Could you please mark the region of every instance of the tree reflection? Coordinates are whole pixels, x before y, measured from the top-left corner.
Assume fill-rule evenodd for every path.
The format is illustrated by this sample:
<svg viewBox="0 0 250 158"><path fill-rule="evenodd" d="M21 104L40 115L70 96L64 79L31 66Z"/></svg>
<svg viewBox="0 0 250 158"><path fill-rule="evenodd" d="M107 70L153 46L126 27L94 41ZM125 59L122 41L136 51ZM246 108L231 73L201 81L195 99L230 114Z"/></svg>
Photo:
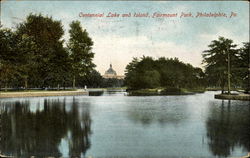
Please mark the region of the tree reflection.
<svg viewBox="0 0 250 158"><path fill-rule="evenodd" d="M52 99L44 99L43 110L32 112L31 107L31 103L28 101L21 101L1 103L0 102L2 114L1 119L2 126L0 151L6 155L12 155L18 157L31 157L29 156L44 157L51 156L58 157L63 156L59 149L60 142L64 138L68 141L69 147L69 157L75 156L80 157L82 153L84 155L86 151L90 146L90 142L89 137L91 133L91 121L89 113L89 106L84 104L83 112L79 113L79 106L74 98L71 105L66 105L66 100ZM70 110L66 110L66 106L71 108ZM67 136L69 132L71 136Z"/></svg>
<svg viewBox="0 0 250 158"><path fill-rule="evenodd" d="M212 105L211 103L209 116L206 122L207 134L209 141L209 147L212 153L216 156L229 156L234 149L234 147L239 146L243 147L246 151L250 151L250 114L249 116L250 110L249 102L229 101L225 101L227 102L222 101L221 105L216 105L215 101Z"/></svg>
<svg viewBox="0 0 250 158"><path fill-rule="evenodd" d="M163 125L167 123L171 123L176 124L185 119L189 116L187 116L186 108L185 106L173 105L168 105L162 104L158 103L160 104L150 105L145 104L141 105L135 105L129 106L129 110L128 112L129 118L135 122L138 122L143 124L144 125L148 125L152 123L157 122L162 125Z"/></svg>

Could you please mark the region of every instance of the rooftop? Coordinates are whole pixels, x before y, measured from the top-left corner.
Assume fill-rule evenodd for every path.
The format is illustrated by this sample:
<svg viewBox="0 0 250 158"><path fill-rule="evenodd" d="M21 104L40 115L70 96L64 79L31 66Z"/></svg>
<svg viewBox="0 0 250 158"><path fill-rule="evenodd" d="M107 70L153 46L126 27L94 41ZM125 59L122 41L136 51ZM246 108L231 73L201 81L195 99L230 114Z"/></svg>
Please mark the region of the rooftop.
<svg viewBox="0 0 250 158"><path fill-rule="evenodd" d="M112 68L112 64L110 64L110 68L105 72L105 75L112 75L110 74L115 75L116 75L116 71Z"/></svg>

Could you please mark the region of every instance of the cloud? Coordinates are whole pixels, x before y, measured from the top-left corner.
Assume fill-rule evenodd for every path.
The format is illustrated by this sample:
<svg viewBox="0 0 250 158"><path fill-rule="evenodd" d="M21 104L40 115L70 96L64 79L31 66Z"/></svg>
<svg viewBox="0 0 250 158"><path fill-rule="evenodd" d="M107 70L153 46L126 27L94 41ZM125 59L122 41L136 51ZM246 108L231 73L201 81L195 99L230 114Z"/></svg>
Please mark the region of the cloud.
<svg viewBox="0 0 250 158"><path fill-rule="evenodd" d="M113 64L113 68L117 71L118 74L123 74L126 66L131 60L132 62L133 57L151 56L155 58L163 57L172 58L177 57L182 61L187 63L191 63L195 66L201 66L201 52L199 49L190 47L185 45L180 45L173 42L168 42L164 41L155 43L146 36L133 36L127 37L114 35L112 36L105 36L107 37L99 36L93 36L93 40L95 41L95 46L94 44L93 51L95 52L95 56L94 61L97 65L97 70L102 74L108 69L110 62Z"/></svg>
<svg viewBox="0 0 250 158"><path fill-rule="evenodd" d="M201 52L207 49L208 44L213 40L221 36L228 38L233 39L236 44L240 44L249 40L249 8L241 2L234 2L230 3L226 2L204 2L200 3L196 2L164 2L160 1L148 2L102 2L98 3L94 2L47 2L43 1L39 2L11 2L7 1L1 9L1 23L6 27L14 27L14 22L20 22L10 17L24 18L31 12L52 16L57 20L61 20L64 27L65 33L63 38L67 41L69 38L68 29L69 31L69 23L73 20L78 20L82 23L83 28L87 30L94 43L93 50L96 54L94 60L98 70L103 74L108 68L111 61L114 68L119 74L123 74L126 66L132 59L133 57L150 56L157 58L162 56L169 57L177 57L183 62L190 63L194 66L201 66L202 57ZM229 12L233 11L238 13L238 17L233 19L191 19L177 18L173 19L167 18L113 18L81 18L78 16L79 12L94 13L99 13L118 12L123 13L132 12L147 12L152 13L156 12L167 13L195 12L197 11L212 12L219 10Z"/></svg>
<svg viewBox="0 0 250 158"><path fill-rule="evenodd" d="M223 27L220 26L216 28L216 33L213 34L203 33L199 35L200 41L204 41L203 42L206 46L213 40L217 40L219 36L225 37L226 38L231 39L235 42L234 43L238 45L238 47L240 47L242 46L242 42L246 42L249 41L249 34L245 33L246 34L239 34L239 32L235 32L235 31L231 29L232 30L227 29Z"/></svg>

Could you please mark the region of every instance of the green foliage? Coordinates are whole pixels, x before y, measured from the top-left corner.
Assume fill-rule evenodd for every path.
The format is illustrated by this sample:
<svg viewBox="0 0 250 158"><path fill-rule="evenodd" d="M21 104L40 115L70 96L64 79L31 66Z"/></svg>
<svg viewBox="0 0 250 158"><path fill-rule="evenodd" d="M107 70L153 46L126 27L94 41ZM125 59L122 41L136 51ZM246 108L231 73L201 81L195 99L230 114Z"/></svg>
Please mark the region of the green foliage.
<svg viewBox="0 0 250 158"><path fill-rule="evenodd" d="M98 71L94 70L91 71L86 75L78 79L80 80L78 82L82 85L86 85L88 87L94 88L98 88L102 87L103 83L103 79L101 75Z"/></svg>
<svg viewBox="0 0 250 158"><path fill-rule="evenodd" d="M128 85L128 88L132 88L137 89L140 87L139 75L137 71L137 66L139 62L140 61L136 58L132 58L134 59L126 66L125 81L125 85Z"/></svg>
<svg viewBox="0 0 250 158"><path fill-rule="evenodd" d="M17 25L14 30L0 28L0 87L9 87L18 88L25 87L26 90L29 87L36 87L40 88L49 87L58 87L58 89L62 86L64 87L69 86L73 76L78 77L77 80L84 80L79 77L83 77L90 79L90 77L95 77L95 73L93 70L94 65L92 61L94 54L92 51L93 42L86 31L82 29L79 21L73 21L70 25L70 38L68 44L68 48L64 48L64 40L62 39L64 32L61 21L55 20L50 17L39 14L29 14L25 21ZM87 83L81 83L82 87Z"/></svg>
<svg viewBox="0 0 250 158"><path fill-rule="evenodd" d="M34 37L36 43L40 46L47 46L47 51L49 50L50 46L52 46L59 41L60 41L64 33L62 26L61 21L53 20L52 17L44 17L43 15L39 14L31 14L25 19L27 20L23 23L19 24L17 28L19 33L24 34L26 33L29 37L30 36ZM43 52L46 53L50 53L48 52Z"/></svg>
<svg viewBox="0 0 250 158"><path fill-rule="evenodd" d="M65 81L65 76L69 77L69 73L65 73L65 66L70 67L69 62L67 62L68 58L67 53L63 47L63 40L60 40L64 34L61 22L56 20L53 20L52 17L45 17L40 14L36 15L31 14L27 17L26 21L18 25L16 30L17 34L21 37L20 41L20 45L18 49L19 52L25 59L22 60L23 69L24 73L24 78L33 78L33 84L37 86L42 87L53 86L55 83L60 84ZM31 42L34 45L31 48ZM30 68L32 72L28 70Z"/></svg>
<svg viewBox="0 0 250 158"><path fill-rule="evenodd" d="M17 59L18 54L15 50L16 43L16 34L9 29L2 29L1 27L0 32L0 74L0 87L5 86L3 87L7 88L8 84L11 84L11 81L16 80L16 78L18 71L18 65L16 64L18 59L18 57Z"/></svg>
<svg viewBox="0 0 250 158"><path fill-rule="evenodd" d="M195 68L189 64L186 64L180 61L176 58L172 59L173 58L167 59L163 57L155 60L150 57L143 57L139 60L135 58L127 65L126 70L125 84L127 85L129 89L143 89L148 88L167 87L184 88L201 87L203 86L204 74L200 68Z"/></svg>
<svg viewBox="0 0 250 158"><path fill-rule="evenodd" d="M73 81L73 87L75 87L75 78L78 77L83 77L87 75L88 73L92 71L95 66L92 61L94 56L94 54L92 51L93 42L91 38L89 36L86 30L83 30L81 26L79 21L73 21L70 25L70 31L69 29L70 37L68 44L68 48L70 52L70 57L72 65Z"/></svg>
<svg viewBox="0 0 250 158"><path fill-rule="evenodd" d="M206 78L207 82L207 86L212 87L221 87L222 91L223 94L224 92L224 88L228 82L228 58L229 56L230 65L229 67L231 71L230 72L229 77L230 75L231 84L235 87L242 86L242 84L243 80L247 81L249 62L249 45L245 44L245 46L241 49L236 49L237 45L233 44L233 40L224 38L225 37L221 37L220 36L218 40L213 40L209 46L208 44L209 50L207 50L203 51L203 63L205 63L206 64L205 69Z"/></svg>
<svg viewBox="0 0 250 158"><path fill-rule="evenodd" d="M145 88L150 88L159 87L160 85L160 73L158 71L154 70L150 71L145 71L141 77L140 76L142 83L142 84L144 87Z"/></svg>
<svg viewBox="0 0 250 158"><path fill-rule="evenodd" d="M238 75L239 75L242 82L242 87L244 87L246 91L250 92L250 45L248 41L247 43L243 43L244 45L239 51L239 58L237 64L238 62L238 66L240 70L239 72L238 70Z"/></svg>
<svg viewBox="0 0 250 158"><path fill-rule="evenodd" d="M109 78L104 78L102 83L101 87L106 88L107 88L122 87L124 83L124 80L123 79Z"/></svg>

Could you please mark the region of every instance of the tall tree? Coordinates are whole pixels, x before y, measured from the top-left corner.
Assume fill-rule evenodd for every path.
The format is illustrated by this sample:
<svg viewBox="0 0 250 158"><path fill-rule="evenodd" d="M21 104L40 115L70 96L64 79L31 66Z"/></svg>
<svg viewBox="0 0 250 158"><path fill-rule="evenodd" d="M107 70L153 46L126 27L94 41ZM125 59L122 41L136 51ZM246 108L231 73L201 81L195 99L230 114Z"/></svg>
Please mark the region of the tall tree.
<svg viewBox="0 0 250 158"><path fill-rule="evenodd" d="M237 58L237 50L234 48L238 45L233 44L233 40L224 38L225 37L219 37L219 39L218 40L214 40L207 46L211 49L203 51L203 63L206 63L206 74L209 81L215 83L219 84L222 90L222 93L224 93L224 88L227 82L228 86L228 92L230 95L230 82L232 77L234 77L233 72L234 67L232 66L236 60Z"/></svg>
<svg viewBox="0 0 250 158"><path fill-rule="evenodd" d="M72 64L73 82L73 87L75 90L76 84L76 77L79 77L84 76L90 72L95 66L92 61L94 56L94 54L92 51L93 42L91 38L89 36L86 30L82 28L80 22L78 21L73 21L70 25L70 31L69 29L70 38L68 43L68 47L70 51L70 56Z"/></svg>
<svg viewBox="0 0 250 158"><path fill-rule="evenodd" d="M53 72L52 67L56 61L53 60L58 58L54 56L56 55L60 56L62 55L57 52L62 52L61 50L63 46L63 40L61 39L64 33L61 22L56 20L53 20L52 17L45 17L40 14L38 15L35 14L31 14L27 16L26 21L22 23L17 26L17 30L18 34L23 35L27 35L30 39L31 37L36 45L36 50L34 55L35 57L34 59L37 64L37 69L33 69L33 72L37 74L33 75L36 77L36 84L40 86L49 86L50 82L55 78L50 76Z"/></svg>

